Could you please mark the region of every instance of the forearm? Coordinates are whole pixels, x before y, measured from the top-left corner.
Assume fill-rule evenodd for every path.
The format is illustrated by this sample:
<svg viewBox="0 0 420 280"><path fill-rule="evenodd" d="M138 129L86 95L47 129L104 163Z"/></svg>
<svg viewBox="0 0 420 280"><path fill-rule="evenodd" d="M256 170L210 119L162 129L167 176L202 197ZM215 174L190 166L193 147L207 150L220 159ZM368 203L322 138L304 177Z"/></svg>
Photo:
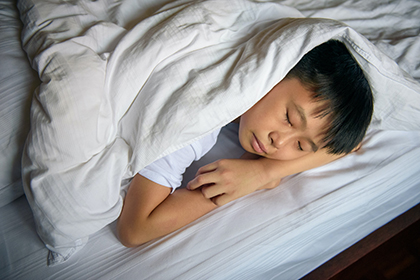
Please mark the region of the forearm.
<svg viewBox="0 0 420 280"><path fill-rule="evenodd" d="M334 155L328 154L323 151L318 151L320 152L310 154L293 160L283 161L269 159L261 157L262 158L257 159L262 166L263 170L265 170L267 181L278 180L287 176L295 174L318 167L329 163L344 156L345 155Z"/></svg>
<svg viewBox="0 0 420 280"><path fill-rule="evenodd" d="M246 153L239 159L224 159L216 161L200 168L197 173L196 177L188 183L187 188L191 190L201 189L204 197L212 199L212 202L219 206L260 189L271 189L278 186L282 178L297 173L323 165L341 157L327 154L320 151L310 155L293 160L285 161L273 160Z"/></svg>
<svg viewBox="0 0 420 280"><path fill-rule="evenodd" d="M148 228L146 228L143 234L147 234L147 241L168 234L192 222L217 207L211 200L204 198L200 190L194 191L190 191L183 189L179 189L169 196L157 207L154 210L149 216L146 221Z"/></svg>
<svg viewBox="0 0 420 280"><path fill-rule="evenodd" d="M117 230L120 241L127 247L133 247L151 240L155 238L163 236L176 230L195 220L216 207L209 199L204 198L200 191L177 190L173 194L169 195L169 189L137 175L131 184L126 197L123 209L118 222Z"/></svg>

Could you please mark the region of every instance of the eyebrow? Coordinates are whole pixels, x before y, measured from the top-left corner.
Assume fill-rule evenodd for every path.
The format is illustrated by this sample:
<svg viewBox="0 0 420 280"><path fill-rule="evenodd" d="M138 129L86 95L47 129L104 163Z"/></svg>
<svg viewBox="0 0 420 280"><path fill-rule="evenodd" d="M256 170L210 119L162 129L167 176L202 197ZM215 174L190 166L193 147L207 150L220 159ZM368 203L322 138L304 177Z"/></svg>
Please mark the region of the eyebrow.
<svg viewBox="0 0 420 280"><path fill-rule="evenodd" d="M298 113L301 120L302 125L302 129L306 129L307 125L307 121L305 113L303 108L299 105L295 103L293 103ZM319 149L318 147L311 139L307 138L307 140L311 146L313 151L314 152L315 152Z"/></svg>

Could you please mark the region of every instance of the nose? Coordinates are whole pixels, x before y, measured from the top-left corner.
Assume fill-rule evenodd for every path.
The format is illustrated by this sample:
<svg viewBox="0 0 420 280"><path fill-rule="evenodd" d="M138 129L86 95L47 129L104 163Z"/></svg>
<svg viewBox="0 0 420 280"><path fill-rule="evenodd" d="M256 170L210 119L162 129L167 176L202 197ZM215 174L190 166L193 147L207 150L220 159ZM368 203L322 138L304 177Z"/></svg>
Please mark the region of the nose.
<svg viewBox="0 0 420 280"><path fill-rule="evenodd" d="M269 135L271 142L272 145L277 149L281 148L284 145L289 142L289 140L293 137L293 133L285 132L274 131L269 134Z"/></svg>

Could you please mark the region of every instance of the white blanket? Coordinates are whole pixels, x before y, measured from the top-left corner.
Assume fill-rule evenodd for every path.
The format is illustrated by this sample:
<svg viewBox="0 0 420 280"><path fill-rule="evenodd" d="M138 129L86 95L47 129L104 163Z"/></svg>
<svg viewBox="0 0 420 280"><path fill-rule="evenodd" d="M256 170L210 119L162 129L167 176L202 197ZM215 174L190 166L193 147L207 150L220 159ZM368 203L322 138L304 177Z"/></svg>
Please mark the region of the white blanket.
<svg viewBox="0 0 420 280"><path fill-rule="evenodd" d="M372 128L414 130L420 130L420 86L393 62L362 36L347 26L332 20L303 18L297 10L274 3L261 3L242 0L228 1L179 1L165 7L157 14L129 28L136 20L131 17L133 10L127 11L127 6L135 7L134 2L128 1L117 7L105 2L78 2L74 4L24 0L18 4L25 27L23 35L24 46L43 82L37 91L33 101L31 113L31 132L28 139L23 162L24 187L36 220L38 233L53 254L52 263L65 260L86 243L88 236L116 219L122 207L121 186L140 169L157 158L172 152L224 125L242 114L278 83L300 58L313 47L332 38L343 41L364 69L372 86L375 96L375 110Z"/></svg>

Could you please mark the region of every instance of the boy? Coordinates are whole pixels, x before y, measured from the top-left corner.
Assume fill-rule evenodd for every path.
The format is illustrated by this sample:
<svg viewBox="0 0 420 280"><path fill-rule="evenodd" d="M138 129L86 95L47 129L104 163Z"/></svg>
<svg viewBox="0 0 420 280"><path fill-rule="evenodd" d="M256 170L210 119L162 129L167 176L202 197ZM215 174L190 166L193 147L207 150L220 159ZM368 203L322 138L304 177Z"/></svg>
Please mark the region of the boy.
<svg viewBox="0 0 420 280"><path fill-rule="evenodd" d="M331 40L313 49L268 93L250 109L239 118L239 141L247 153L240 159L223 159L207 165L199 169L196 178L189 182L186 189L178 190L171 194L171 189L149 176L155 167L141 172L134 177L130 185L118 223L118 234L121 242L128 247L132 247L169 233L191 222L217 207L259 189L275 188L283 177L326 164L351 152L358 147L364 136L373 112L373 97L368 83L361 69L341 42ZM183 151L173 153L175 158L165 158L156 163L157 168L167 165L169 169L178 161L189 162L207 152L214 143L214 134L203 139L194 147L187 147L192 155L186 160L182 158ZM180 170L185 170L186 166L181 166Z"/></svg>

